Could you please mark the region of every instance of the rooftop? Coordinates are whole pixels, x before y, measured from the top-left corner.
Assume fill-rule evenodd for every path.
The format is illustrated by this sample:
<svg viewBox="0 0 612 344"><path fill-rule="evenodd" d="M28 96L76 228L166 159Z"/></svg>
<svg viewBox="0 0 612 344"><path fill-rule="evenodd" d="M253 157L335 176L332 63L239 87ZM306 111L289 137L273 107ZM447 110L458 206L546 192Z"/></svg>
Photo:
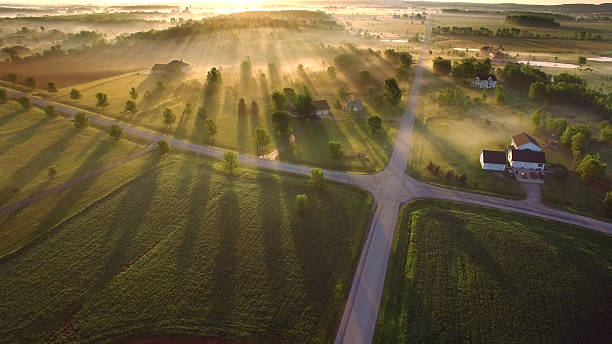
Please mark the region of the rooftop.
<svg viewBox="0 0 612 344"><path fill-rule="evenodd" d="M539 147L540 147L536 139L526 133L522 133L512 137L512 141L516 144L517 147L531 142L532 143Z"/></svg>
<svg viewBox="0 0 612 344"><path fill-rule="evenodd" d="M511 154L512 152L512 160L515 161L535 163L545 163L546 161L544 152L534 151L528 149L522 150L512 149Z"/></svg>
<svg viewBox="0 0 612 344"><path fill-rule="evenodd" d="M330 107L327 101L328 100L314 100L313 102L313 106L314 106L316 110L330 110Z"/></svg>
<svg viewBox="0 0 612 344"><path fill-rule="evenodd" d="M506 153L503 151L482 150L483 160L483 162L486 163L501 164L505 164L506 162Z"/></svg>

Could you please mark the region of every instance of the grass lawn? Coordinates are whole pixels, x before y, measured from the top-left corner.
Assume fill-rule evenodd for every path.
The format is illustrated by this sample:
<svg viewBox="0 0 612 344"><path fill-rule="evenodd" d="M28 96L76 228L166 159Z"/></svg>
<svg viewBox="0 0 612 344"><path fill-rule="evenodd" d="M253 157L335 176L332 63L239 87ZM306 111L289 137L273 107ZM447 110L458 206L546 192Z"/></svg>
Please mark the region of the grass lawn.
<svg viewBox="0 0 612 344"><path fill-rule="evenodd" d="M3 167L0 173L0 206L6 206L69 180L83 175L104 165L128 155L143 147L126 140L115 141L105 132L90 128L78 129L70 122L58 121L52 124L37 127L33 130L18 133L7 138L0 138L0 158L3 162ZM53 166L58 173L51 180L48 176L48 169Z"/></svg>
<svg viewBox="0 0 612 344"><path fill-rule="evenodd" d="M8 101L0 105L0 135L8 134L25 129L29 129L55 121L56 119L48 119L45 114L44 111L36 108L25 109L15 101L9 99Z"/></svg>
<svg viewBox="0 0 612 344"><path fill-rule="evenodd" d="M341 170L372 173L383 170L386 166L392 151L399 123L395 121L383 121L383 129L372 135L369 130L366 119L358 119L343 121L326 120L312 122L310 126L306 127L297 135L296 139L286 150L279 153L279 159L309 165ZM363 161L357 158L350 160L346 159L334 160L329 151L328 144L330 140L340 141L345 153L365 152L368 159Z"/></svg>
<svg viewBox="0 0 612 344"><path fill-rule="evenodd" d="M298 342L327 343L332 341L370 217L372 199L368 194L355 188L329 183L323 193L313 194L306 178L239 168L231 183L217 162L189 155L172 154L164 158L165 166L149 171L59 225L49 234L13 255L0 259L0 294L5 296L1 300L0 336L10 342L56 342L113 343L135 336L159 334L185 334L233 338L247 342ZM311 198L308 214L298 215L295 206L295 195L305 193Z"/></svg>
<svg viewBox="0 0 612 344"><path fill-rule="evenodd" d="M609 329L612 322L612 274L609 268L612 262L612 237L604 234L554 222L502 211L445 201L425 200L409 203L402 209L390 258L375 339L376 343L424 342L429 343L510 343L542 342L547 343L603 343L611 340Z"/></svg>

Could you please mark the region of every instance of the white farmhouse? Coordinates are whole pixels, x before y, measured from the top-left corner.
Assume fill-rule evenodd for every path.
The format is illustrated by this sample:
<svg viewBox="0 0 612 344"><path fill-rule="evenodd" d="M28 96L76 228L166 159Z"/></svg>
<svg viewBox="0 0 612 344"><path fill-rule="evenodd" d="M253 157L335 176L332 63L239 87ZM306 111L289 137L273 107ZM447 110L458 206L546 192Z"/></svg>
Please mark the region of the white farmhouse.
<svg viewBox="0 0 612 344"><path fill-rule="evenodd" d="M474 81L472 81L471 86L475 88L483 88L485 89L496 88L497 84L497 79L495 75L493 74L490 74L486 75L477 75Z"/></svg>
<svg viewBox="0 0 612 344"><path fill-rule="evenodd" d="M482 150L480 157L480 161L482 169L486 170L501 171L505 171L506 165L506 152L502 151Z"/></svg>
<svg viewBox="0 0 612 344"><path fill-rule="evenodd" d="M521 133L521 134L513 136L511 144L514 149L519 150L528 150L540 152L543 151L541 147L538 143L536 139L525 133Z"/></svg>
<svg viewBox="0 0 612 344"><path fill-rule="evenodd" d="M508 161L511 167L515 169L543 170L546 162L545 153L541 151L535 151L528 149L523 149L521 150L512 148L508 153Z"/></svg>

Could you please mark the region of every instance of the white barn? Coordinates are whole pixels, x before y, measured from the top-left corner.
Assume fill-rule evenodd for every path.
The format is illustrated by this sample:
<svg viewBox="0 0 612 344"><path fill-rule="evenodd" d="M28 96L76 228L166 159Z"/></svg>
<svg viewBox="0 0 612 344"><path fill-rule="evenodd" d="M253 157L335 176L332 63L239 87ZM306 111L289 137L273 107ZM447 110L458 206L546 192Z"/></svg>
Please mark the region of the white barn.
<svg viewBox="0 0 612 344"><path fill-rule="evenodd" d="M482 169L486 170L499 171L505 171L506 165L506 153L502 151L482 150L480 157L480 161Z"/></svg>
<svg viewBox="0 0 612 344"><path fill-rule="evenodd" d="M485 89L496 88L497 84L497 79L495 75L494 74L491 74L487 75L477 75L474 81L472 81L471 86L475 88L483 88Z"/></svg>
<svg viewBox="0 0 612 344"><path fill-rule="evenodd" d="M536 139L525 133L521 133L512 137L511 145L517 150L528 150L540 152L543 151L541 147L538 143Z"/></svg>
<svg viewBox="0 0 612 344"><path fill-rule="evenodd" d="M545 153L541 151L535 151L528 149L518 150L520 149L511 149L508 154L508 161L511 167L515 169L543 170L546 162Z"/></svg>

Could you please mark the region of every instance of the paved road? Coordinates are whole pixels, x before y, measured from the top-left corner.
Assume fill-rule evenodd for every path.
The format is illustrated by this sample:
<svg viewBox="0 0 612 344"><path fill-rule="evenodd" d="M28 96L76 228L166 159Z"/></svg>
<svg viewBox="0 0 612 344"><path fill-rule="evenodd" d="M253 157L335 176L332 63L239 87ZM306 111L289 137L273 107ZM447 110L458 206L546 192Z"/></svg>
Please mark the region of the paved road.
<svg viewBox="0 0 612 344"><path fill-rule="evenodd" d="M324 170L325 178L335 181L355 185L371 192L378 204L370 230L363 249L335 341L336 344L350 344L371 343L373 336L383 289L387 263L391 248L394 232L401 203L420 198L439 198L469 203L532 215L581 226L607 233L612 235L612 224L602 221L546 207L531 198L522 201L512 200L452 190L424 183L414 179L405 173L407 165L425 61L428 57L429 39L431 22L428 22L426 33L407 105L400 123L395 146L388 166L380 173L369 175L357 175L338 171ZM90 121L96 125L106 127L115 124L121 125L127 134L152 141L163 139L169 142L172 147L220 159L225 151L220 149L195 144L134 127L100 115L85 111L90 114ZM244 164L279 171L305 175L309 173L311 167L239 154L239 160ZM56 106L58 110L70 116L81 110L73 107L7 89L7 93L12 97L29 96L35 106L43 107L49 104Z"/></svg>

